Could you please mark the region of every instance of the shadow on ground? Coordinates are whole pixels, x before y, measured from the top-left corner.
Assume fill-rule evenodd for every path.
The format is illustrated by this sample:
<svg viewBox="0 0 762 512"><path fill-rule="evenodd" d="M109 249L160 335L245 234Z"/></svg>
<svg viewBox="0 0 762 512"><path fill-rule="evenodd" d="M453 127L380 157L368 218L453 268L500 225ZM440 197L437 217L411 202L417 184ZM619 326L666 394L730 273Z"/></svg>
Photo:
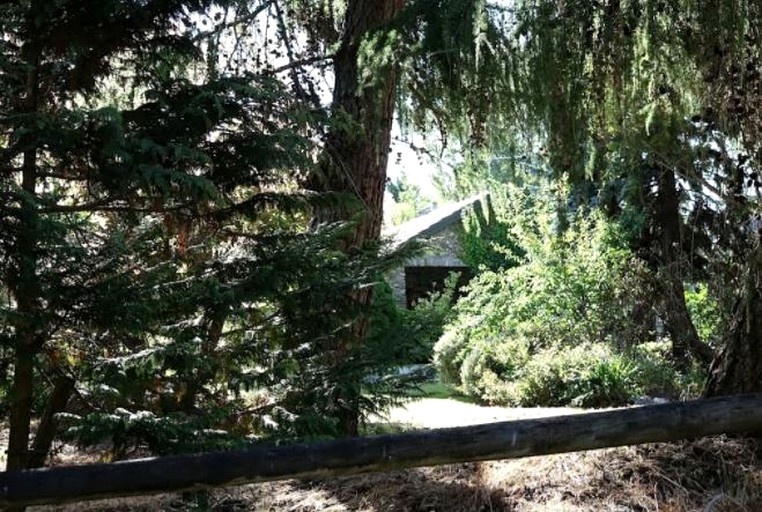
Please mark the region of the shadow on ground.
<svg viewBox="0 0 762 512"><path fill-rule="evenodd" d="M757 512L762 510L762 471L758 441L720 436L688 442L654 444L500 461L463 464L380 473L308 482L294 481L273 482L216 490L197 501L178 495L151 496L97 501L58 507L32 507L29 511L94 512L202 512L284 511L295 512L338 512L355 511L378 512L471 512L494 511L537 512L695 512Z"/></svg>
<svg viewBox="0 0 762 512"><path fill-rule="evenodd" d="M299 510L348 510L425 512L432 511L444 512L477 511L511 511L515 509L509 504L513 501L507 490L488 488L480 484L481 464L473 463L422 469L417 469L356 477L348 477L325 482L309 482L295 485L310 493L318 491L328 502L316 503L316 508L309 508L309 503L301 503L306 507Z"/></svg>

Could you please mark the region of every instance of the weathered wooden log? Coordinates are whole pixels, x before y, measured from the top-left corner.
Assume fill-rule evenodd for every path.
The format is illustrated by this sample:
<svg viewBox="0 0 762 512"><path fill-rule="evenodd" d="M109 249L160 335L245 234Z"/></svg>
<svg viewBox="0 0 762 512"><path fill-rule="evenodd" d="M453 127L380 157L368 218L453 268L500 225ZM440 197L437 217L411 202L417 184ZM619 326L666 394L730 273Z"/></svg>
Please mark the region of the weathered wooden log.
<svg viewBox="0 0 762 512"><path fill-rule="evenodd" d="M558 417L513 421L385 436L352 438L306 445L273 446L241 451L194 454L136 460L109 464L97 464L0 473L0 507L16 504L48 504L83 500L195 490L291 478L314 479L361 473L471 461L506 459L653 442L666 442L726 433L733 434L759 432L762 428L762 395L754 394L570 415Z"/></svg>

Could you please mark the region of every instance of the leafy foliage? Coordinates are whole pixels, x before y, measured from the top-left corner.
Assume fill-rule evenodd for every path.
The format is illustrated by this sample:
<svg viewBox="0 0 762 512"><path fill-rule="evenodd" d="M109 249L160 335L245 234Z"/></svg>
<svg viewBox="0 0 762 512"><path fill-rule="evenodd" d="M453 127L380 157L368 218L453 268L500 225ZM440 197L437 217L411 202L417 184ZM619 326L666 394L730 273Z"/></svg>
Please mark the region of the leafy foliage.
<svg viewBox="0 0 762 512"><path fill-rule="evenodd" d="M719 345L720 329L722 317L717 303L709 294L707 286L697 286L695 289L686 291L686 302L692 317L702 339L706 342L715 345Z"/></svg>
<svg viewBox="0 0 762 512"><path fill-rule="evenodd" d="M546 350L537 353L526 366L516 386L514 400L523 406L560 406L569 405L581 407L603 407L623 404L630 400L634 382L634 367L625 359L606 352L605 345L593 345L583 344L570 349Z"/></svg>
<svg viewBox="0 0 762 512"><path fill-rule="evenodd" d="M702 283L718 303L726 330L733 329L731 310L737 312L741 291L758 237L744 229L758 209L760 185L756 159L758 153L760 125L755 105L759 98L759 38L754 25L760 14L758 6L743 2L680 2L669 4L656 0L563 4L543 0L517 3L499 15L497 5L488 17L505 37L491 47L502 63L500 112L511 112L511 122L492 131L501 137L486 167L479 153L466 146L457 149L463 156L455 174L458 194L473 187L475 181L498 186L524 178L503 170L528 163L529 170L568 184L557 218L560 233L574 220L563 215L580 207L599 209L619 223L627 244L649 276L648 292L674 344L672 357L686 369L690 366L689 355L709 367L718 339L702 339L712 331L695 327L685 293L685 283ZM512 165L493 165L506 157Z"/></svg>
<svg viewBox="0 0 762 512"><path fill-rule="evenodd" d="M635 2L606 2L565 7L549 1L523 3L509 24L518 34L509 61L525 64L508 68L517 87L512 90L537 141L533 147L542 147L554 176L568 178L575 201L599 206L626 228L630 246L658 276L655 289L667 328L677 342L681 332L692 332L681 283L705 281L723 311L731 311L739 298L739 277L750 260L752 236L742 228L758 210L759 187L756 157L759 146L760 122L754 106L759 98L759 37L754 27L760 15L759 6L743 2L667 2L644 0ZM692 351L706 361L712 356L692 333Z"/></svg>
<svg viewBox="0 0 762 512"><path fill-rule="evenodd" d="M472 208L462 213L462 228L459 232L460 250L460 258L472 268L477 269L484 268L495 271L518 265L525 256L523 250L512 236L510 220L497 216L489 197L485 197L482 204L477 208Z"/></svg>
<svg viewBox="0 0 762 512"><path fill-rule="evenodd" d="M760 136L759 5L742 1L666 3L660 0L561 3L544 0L499 4L470 0L412 1L397 16L353 34L350 15L386 12L358 2L185 0L73 1L11 0L0 12L0 396L10 402L9 469L40 465L52 439L30 439L31 418L65 409L53 399L75 382L66 418L69 434L85 444L111 440L114 459L145 449L160 453L221 447L274 435L305 438L337 434L343 413L368 414L396 399L410 380L394 373L396 364L423 359L442 322L450 323L434 354L443 376L486 400L602 405L626 400L627 389L674 388L678 380L660 350L643 349L656 308L672 334L698 326L700 337L719 344L718 325L731 325L759 293L752 254L759 239L749 220L758 205ZM478 146L497 141L500 153L484 172L478 151L462 150L456 194L472 191L479 179L494 185L510 181L525 188L492 191L500 199L496 215L468 215L462 241L469 264L485 268L451 318L449 291L406 313L392 306L378 279L395 258L380 256L372 228L347 245L358 224L378 218L378 202L368 201L370 216L346 197L383 188L383 169L365 185L362 165L341 166L353 152L375 167L385 160L389 131L372 132L377 107L386 107L385 131L391 124L393 91L397 91L397 113L407 127L438 128L445 146L451 133ZM314 165L320 152L341 180L335 194L317 194L303 187L328 168ZM343 81L327 110L319 71L328 64ZM643 297L632 292L659 297L643 316ZM701 283L696 292L682 294L684 282ZM550 200L542 179L554 178Z"/></svg>
<svg viewBox="0 0 762 512"><path fill-rule="evenodd" d="M419 186L409 182L407 178L404 176L394 181L388 182L386 187L391 195L394 202L391 208L391 224L397 226L422 214L427 207L431 207L434 203L423 196Z"/></svg>
<svg viewBox="0 0 762 512"><path fill-rule="evenodd" d="M435 361L443 380L459 385L466 394L488 401L527 405L569 405L600 406L625 403L645 389L654 390L641 376L638 359L628 354L641 342L647 329L631 315L639 306L639 296L632 293L639 278L634 260L615 225L605 220L600 213L579 211L570 220L569 227L561 234L553 230L554 209L535 192L527 195L519 189L514 189L512 200L514 226L510 229L526 253L526 261L518 267L484 272L471 282L467 295L456 304L454 316L435 348Z"/></svg>

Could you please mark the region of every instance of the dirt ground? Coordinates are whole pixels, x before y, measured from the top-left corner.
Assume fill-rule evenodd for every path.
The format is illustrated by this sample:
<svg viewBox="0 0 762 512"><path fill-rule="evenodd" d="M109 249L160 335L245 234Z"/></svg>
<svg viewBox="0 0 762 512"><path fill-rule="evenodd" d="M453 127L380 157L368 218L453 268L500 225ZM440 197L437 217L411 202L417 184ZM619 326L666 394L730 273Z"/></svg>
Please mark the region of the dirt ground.
<svg viewBox="0 0 762 512"><path fill-rule="evenodd" d="M307 482L291 481L241 486L194 497L174 495L96 501L60 507L31 507L36 512L59 510L66 512L169 511L211 510L217 512L257 511L330 512L358 511L377 512L385 511L416 512L502 511L535 512L568 511L652 512L703 511L709 512L762 511L762 472L755 441L719 437L683 443L657 444L503 461L461 464ZM480 406L448 399L424 399L392 410L386 421L418 428L435 428L572 413L573 409L515 409Z"/></svg>

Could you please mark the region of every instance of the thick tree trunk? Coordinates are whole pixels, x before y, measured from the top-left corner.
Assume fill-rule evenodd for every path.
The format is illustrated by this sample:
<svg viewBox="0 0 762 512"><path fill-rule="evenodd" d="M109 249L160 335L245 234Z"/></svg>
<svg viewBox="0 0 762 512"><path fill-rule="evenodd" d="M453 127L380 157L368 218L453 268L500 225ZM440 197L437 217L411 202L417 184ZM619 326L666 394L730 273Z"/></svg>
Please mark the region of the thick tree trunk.
<svg viewBox="0 0 762 512"><path fill-rule="evenodd" d="M734 308L734 313L721 350L717 357L713 362L704 392L704 396L721 396L762 390L762 246L757 246L750 259L744 289Z"/></svg>
<svg viewBox="0 0 762 512"><path fill-rule="evenodd" d="M36 230L36 216L33 211L34 205L25 200L22 209L20 231L17 240L17 276L12 288L17 304L18 319L14 322L15 338L14 372L9 427L8 459L7 466L8 470L20 470L25 468L28 460L28 449L34 382L34 362L40 347L37 330L39 287L36 274L35 234ZM23 187L25 193L33 195L35 186L34 152L28 152L25 156ZM29 166L26 162L32 162Z"/></svg>
<svg viewBox="0 0 762 512"><path fill-rule="evenodd" d="M359 247L370 241L378 240L381 231L383 199L394 109L394 98L397 79L395 68L389 64L373 71L383 76L374 79L368 84L360 84L359 48L362 42L371 32L394 19L401 9L404 0L353 0L348 2L342 42L334 60L335 81L332 107L334 111L348 117L352 126L336 128L328 137L328 151L331 157L331 163L325 175L327 190L354 194L364 207L364 215L348 243L348 248ZM347 212L340 212L339 220L347 220Z"/></svg>
<svg viewBox="0 0 762 512"><path fill-rule="evenodd" d="M687 367L689 354L693 356L706 366L710 365L714 354L710 347L701 341L687 308L683 278L684 255L682 249L681 227L678 192L674 173L671 169L661 168L659 174L656 213L660 230L660 265L662 269L661 283L666 327L673 342L673 357L678 366Z"/></svg>
<svg viewBox="0 0 762 512"><path fill-rule="evenodd" d="M351 252L379 239L383 215L383 200L394 110L396 71L393 65L387 64L373 72L379 74L368 84L360 83L361 71L358 61L360 45L371 32L394 19L402 8L405 0L350 0L347 5L342 42L334 60L335 80L333 98L333 109L337 116L347 116L350 126L341 123L327 138L328 163L324 168L322 188L328 191L353 194L363 207L362 216L355 230L344 242L346 250ZM349 392L336 398L341 433L348 436L357 435L358 423L357 397ZM341 361L352 344L364 342L369 328L367 319L359 318L355 323L348 337L336 351L336 359ZM362 306L372 303L372 291L361 291L354 297ZM334 211L328 220L350 220L350 211Z"/></svg>

